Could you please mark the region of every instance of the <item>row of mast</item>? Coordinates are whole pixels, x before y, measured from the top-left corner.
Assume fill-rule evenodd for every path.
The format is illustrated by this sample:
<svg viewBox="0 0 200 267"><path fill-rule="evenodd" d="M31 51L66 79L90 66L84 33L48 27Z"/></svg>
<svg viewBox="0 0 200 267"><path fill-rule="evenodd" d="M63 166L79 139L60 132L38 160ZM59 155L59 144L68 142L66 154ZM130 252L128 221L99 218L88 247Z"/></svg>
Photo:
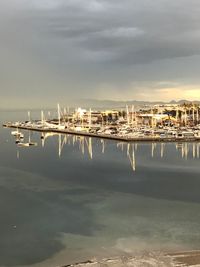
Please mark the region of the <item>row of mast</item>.
<svg viewBox="0 0 200 267"><path fill-rule="evenodd" d="M156 123L156 115L166 115L167 117L167 114L163 114L163 112L159 113L155 113L152 107L149 114L144 113L144 111L136 111L134 106L132 105L130 108L127 104L126 109L126 114L125 114L128 127L129 126L138 126L138 124L141 124L142 116L145 117L145 115L149 115L150 126L154 127ZM192 120L192 122L198 124L200 119L199 108L194 106L193 107L189 109L185 107L176 107L176 110L175 117L173 117L177 123L187 126L188 122ZM62 111L59 104L58 103L57 108L58 124L61 125L63 118L67 118L67 114L69 115L69 111L68 109L68 113L65 107L63 113ZM87 125L90 129L92 126L92 110L90 107L88 114L87 123ZM44 111L41 111L41 121L42 125L44 125L46 120L45 121ZM82 128L84 125L84 121L83 116L82 118L80 118ZM30 111L28 111L28 118L31 122L31 118ZM75 124L75 118L76 117L72 116L72 123L74 122ZM173 116L168 115L170 120ZM187 117L190 116L190 119ZM102 122L103 124L103 120L102 118ZM50 116L50 111L49 114Z"/></svg>

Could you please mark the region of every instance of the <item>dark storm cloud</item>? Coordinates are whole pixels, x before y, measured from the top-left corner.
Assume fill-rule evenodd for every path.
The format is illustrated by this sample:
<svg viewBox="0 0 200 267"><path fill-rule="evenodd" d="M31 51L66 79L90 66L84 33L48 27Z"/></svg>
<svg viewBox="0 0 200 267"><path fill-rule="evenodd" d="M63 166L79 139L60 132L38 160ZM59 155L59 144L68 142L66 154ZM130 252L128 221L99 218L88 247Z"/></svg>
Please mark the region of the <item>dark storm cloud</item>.
<svg viewBox="0 0 200 267"><path fill-rule="evenodd" d="M133 98L141 97L144 89L148 95L148 86L152 92L155 82L155 90L162 81L169 83L177 83L184 94L189 82L193 88L199 85L198 71L200 50L200 2L196 0L134 0L130 1L108 0L36 0L32 1L18 0L9 0L5 3L0 0L1 14L1 20L0 33L3 41L0 54L7 55L0 67L4 69L3 86L12 88L15 92L14 94L23 96L26 88L26 93L33 96L32 91L36 89L36 95L39 90L43 92L43 98L48 91L47 101L53 103L56 95L62 94L65 100L77 97L104 97L103 92L106 88L108 98L112 97L114 91L116 97ZM7 75L15 78L13 82L9 81ZM188 65L193 57L194 64L188 67ZM23 77L24 71L26 75L25 82ZM177 70L177 76L172 72ZM11 69L5 66L12 65ZM160 94L160 99L164 96ZM159 94L156 90L158 99Z"/></svg>

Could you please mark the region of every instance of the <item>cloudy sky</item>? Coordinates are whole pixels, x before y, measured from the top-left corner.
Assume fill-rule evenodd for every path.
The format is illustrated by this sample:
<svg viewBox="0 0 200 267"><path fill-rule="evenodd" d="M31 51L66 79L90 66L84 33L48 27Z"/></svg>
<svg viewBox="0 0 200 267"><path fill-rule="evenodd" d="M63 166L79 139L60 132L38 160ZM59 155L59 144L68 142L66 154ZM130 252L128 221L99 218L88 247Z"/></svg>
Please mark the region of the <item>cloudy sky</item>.
<svg viewBox="0 0 200 267"><path fill-rule="evenodd" d="M63 105L69 105L74 99L87 98L126 100L130 99L143 100L200 99L200 0L194 0L44 0L0 0L0 108L10 105L17 107L33 107L52 106L59 102Z"/></svg>

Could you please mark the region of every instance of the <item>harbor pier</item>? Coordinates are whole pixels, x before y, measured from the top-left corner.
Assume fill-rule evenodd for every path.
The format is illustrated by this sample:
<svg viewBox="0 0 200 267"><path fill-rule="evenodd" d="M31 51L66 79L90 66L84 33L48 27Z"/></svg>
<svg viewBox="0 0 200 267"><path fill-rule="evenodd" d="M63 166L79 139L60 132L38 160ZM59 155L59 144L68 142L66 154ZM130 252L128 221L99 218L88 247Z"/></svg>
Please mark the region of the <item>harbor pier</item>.
<svg viewBox="0 0 200 267"><path fill-rule="evenodd" d="M141 136L136 136L134 137L130 135L119 136L118 134L93 133L88 132L84 131L77 131L65 128L66 129L61 129L57 128L53 129L52 128L31 126L19 125L15 123L5 123L4 122L3 127L8 128L20 129L24 130L33 131L44 133L54 133L65 134L81 136L97 138L114 140L118 141L129 142L199 142L200 140L200 136L170 136L172 137L166 136L167 137L161 136L152 136L154 135L145 136L139 137Z"/></svg>

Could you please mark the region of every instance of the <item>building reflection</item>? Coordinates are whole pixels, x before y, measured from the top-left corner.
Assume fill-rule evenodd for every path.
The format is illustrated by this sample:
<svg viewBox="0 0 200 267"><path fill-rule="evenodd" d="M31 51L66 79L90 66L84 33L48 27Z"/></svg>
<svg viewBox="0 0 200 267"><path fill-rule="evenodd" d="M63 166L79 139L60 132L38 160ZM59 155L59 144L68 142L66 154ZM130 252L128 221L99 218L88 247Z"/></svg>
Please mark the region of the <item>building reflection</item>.
<svg viewBox="0 0 200 267"><path fill-rule="evenodd" d="M65 146L69 145L76 146L82 155L87 155L91 160L95 157L95 153L102 153L102 154L106 153L106 146L111 142L108 140L95 138L75 135L66 135L58 133L41 133L41 147L44 148L46 144L46 140L49 138L58 138L58 157L61 158L62 156L62 152ZM130 164L132 171L136 172L136 163L137 153L138 147L142 147L145 143L123 142L115 142L117 150L122 153L124 157L126 157ZM180 157L187 160L189 157L194 159L199 157L200 143L196 142L191 143L185 142L180 143L169 144L175 145L175 150ZM147 144L150 154L149 154L151 158L157 157L164 160L165 155L167 148L168 143L160 143L152 142ZM19 147L17 145L17 157L19 160L20 154ZM96 146L100 147L97 152ZM95 144L95 148L93 147Z"/></svg>
<svg viewBox="0 0 200 267"><path fill-rule="evenodd" d="M62 152L64 145L68 144L69 145L73 144L73 146L78 145L79 151L84 155L88 155L90 159L93 159L93 151L95 151L93 147L93 138L89 137L81 136L76 136L64 135L58 134L59 153L59 157L61 157ZM136 158L138 146L143 145L142 143L116 142L116 146L119 151L126 155L126 157L130 163L131 169L136 172ZM198 143L190 143L184 142L186 143L174 143L177 152L182 158L187 159L190 153L192 156L192 158L199 158L199 154L200 144ZM167 143L156 143L152 142L149 146L150 151L151 155L151 158L158 157L162 159L165 157ZM103 155L106 150L106 145L111 141L103 139L95 139L95 143L97 142L101 147L100 151Z"/></svg>

